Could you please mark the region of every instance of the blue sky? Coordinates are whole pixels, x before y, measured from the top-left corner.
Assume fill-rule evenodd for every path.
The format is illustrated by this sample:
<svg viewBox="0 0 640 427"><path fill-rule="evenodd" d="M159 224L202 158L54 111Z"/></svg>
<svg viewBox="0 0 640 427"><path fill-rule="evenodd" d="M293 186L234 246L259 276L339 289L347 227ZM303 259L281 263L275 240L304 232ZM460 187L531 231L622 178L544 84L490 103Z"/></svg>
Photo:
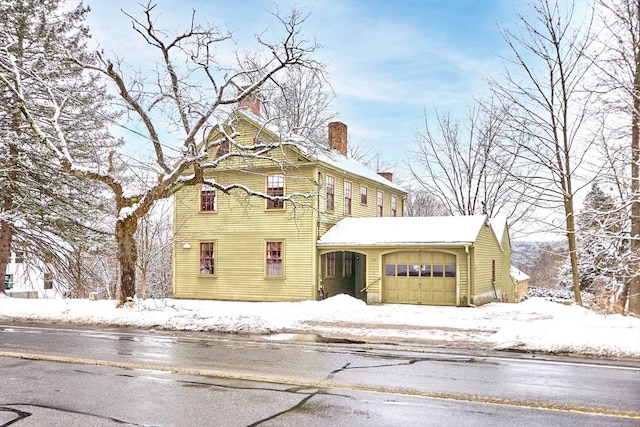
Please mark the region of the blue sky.
<svg viewBox="0 0 640 427"><path fill-rule="evenodd" d="M253 35L278 28L269 11L285 11L292 4L311 13L303 30L322 46L315 56L327 65L336 95L335 106L339 119L348 125L350 142L368 147L380 153L380 159L386 163L395 163L395 172L401 174L410 151L415 148L415 132L423 127L425 110L430 115L434 108L464 114L473 96L482 96L486 88L484 81L486 77L500 71L499 55L505 48L497 25L509 25L517 8L524 7L524 0L424 0L420 1L328 0L281 2L261 0L159 0L157 9L161 14L160 22L164 27L178 30L183 28L194 8L200 20L234 31L239 47L252 46ZM129 20L119 9L135 14L140 12L139 2L134 0L87 0L92 10L88 21L95 39L106 50L112 50L124 57L137 54L138 37L130 28Z"/></svg>

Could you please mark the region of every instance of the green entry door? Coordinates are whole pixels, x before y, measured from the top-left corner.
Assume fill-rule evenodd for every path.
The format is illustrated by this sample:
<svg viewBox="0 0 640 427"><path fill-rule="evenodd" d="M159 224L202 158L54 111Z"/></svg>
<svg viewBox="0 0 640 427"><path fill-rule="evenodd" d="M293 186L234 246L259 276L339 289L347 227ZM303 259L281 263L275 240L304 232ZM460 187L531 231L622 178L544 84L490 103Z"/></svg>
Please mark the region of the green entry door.
<svg viewBox="0 0 640 427"><path fill-rule="evenodd" d="M383 276L383 302L436 305L456 305L456 280L457 268L455 255L442 252L430 251L405 251L384 255L383 260L384 269Z"/></svg>

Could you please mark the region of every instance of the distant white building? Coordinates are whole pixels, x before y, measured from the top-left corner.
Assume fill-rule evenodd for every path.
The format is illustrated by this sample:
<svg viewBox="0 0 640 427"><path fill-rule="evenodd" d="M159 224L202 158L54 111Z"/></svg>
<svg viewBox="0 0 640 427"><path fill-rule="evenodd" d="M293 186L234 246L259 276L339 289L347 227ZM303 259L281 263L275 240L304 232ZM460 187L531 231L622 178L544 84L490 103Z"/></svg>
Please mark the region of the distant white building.
<svg viewBox="0 0 640 427"><path fill-rule="evenodd" d="M523 297L528 294L529 282L530 277L516 267L512 265L510 268L510 275L515 287L516 301L521 301Z"/></svg>
<svg viewBox="0 0 640 427"><path fill-rule="evenodd" d="M4 288L7 295L16 297L29 298L59 298L63 296L64 292L55 282L53 270L48 266L39 260L28 258L24 252L11 252L4 280Z"/></svg>

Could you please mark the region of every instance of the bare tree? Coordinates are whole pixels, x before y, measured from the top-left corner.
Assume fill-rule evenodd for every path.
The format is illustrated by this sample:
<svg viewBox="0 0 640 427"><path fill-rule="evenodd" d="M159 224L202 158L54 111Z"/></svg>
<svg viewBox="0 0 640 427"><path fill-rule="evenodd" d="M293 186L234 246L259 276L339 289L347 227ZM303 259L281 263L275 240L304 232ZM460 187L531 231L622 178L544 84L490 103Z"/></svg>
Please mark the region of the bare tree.
<svg viewBox="0 0 640 427"><path fill-rule="evenodd" d="M414 217L436 216L447 215L449 212L436 196L424 188L410 188L405 203L405 208L404 210L405 216Z"/></svg>
<svg viewBox="0 0 640 427"><path fill-rule="evenodd" d="M478 102L469 111L466 128L449 113L435 112L437 122L435 128L430 124L425 113L425 127L416 137L418 150L410 154L410 158L407 163L413 177L424 191L436 198L449 214L471 215L484 213L493 216L500 214L516 219L516 212L527 212L521 202L524 192L523 177L515 179L513 173L518 157L503 150L501 141L503 129L504 112L491 103L484 105Z"/></svg>
<svg viewBox="0 0 640 427"><path fill-rule="evenodd" d="M268 153L290 142L284 141L270 142L254 141L248 145L238 140L233 120L225 122L229 107L257 93L260 87L290 67L303 67L320 72L322 67L308 57L316 48L315 43L304 38L300 30L306 16L294 9L287 17L274 16L284 29L282 42L267 41L265 33L256 39L263 50L247 61L239 52L237 65L218 62L217 49L232 39L231 35L211 26L197 24L194 11L190 27L174 36L155 26L155 4L144 5L141 19L128 15L136 32L159 57L152 77L126 72L123 60L110 58L103 52L97 52L93 60L73 58L88 78L103 78L116 90L117 102L124 112L122 124L139 123L141 137L132 142L147 145L152 161L148 162L143 158L133 159L123 150L119 152L113 149L98 151L91 162L82 150L74 150L66 132L60 125L59 118L73 110L75 98L72 93L50 92L50 115L39 117L27 95L34 87L22 84L31 71L20 68L8 46L0 47L0 78L17 99L20 112L33 131L67 173L101 183L111 190L117 213L115 235L120 273L119 306L135 297L136 285L137 251L135 236L140 218L151 210L156 201L170 196L185 186L206 183L223 192L239 189L251 195L272 199L289 200L291 195L269 197L263 190L252 189L237 183L221 183L207 177L207 171L235 159L254 159L280 164ZM152 180L136 179L135 171L144 165L153 176ZM226 148L221 156L214 155L223 143ZM220 138L209 138L215 128Z"/></svg>
<svg viewBox="0 0 640 427"><path fill-rule="evenodd" d="M328 123L336 119L337 114L332 108L332 102L335 96L329 84L322 75L312 69L297 66L288 69L280 81L273 80L267 83L260 91L260 96L264 97L263 108L264 118L273 124L284 134L295 134L320 146L327 144L326 130Z"/></svg>
<svg viewBox="0 0 640 427"><path fill-rule="evenodd" d="M159 203L149 212L141 217L136 236L138 251L138 268L140 272L139 294L142 299L149 297L157 298L165 298L170 296L172 288L172 250L173 238L171 205L167 203Z"/></svg>
<svg viewBox="0 0 640 427"><path fill-rule="evenodd" d="M591 15L583 20L576 20L574 3L549 0L538 0L531 3L531 15L518 15L521 32L504 30L503 35L512 53L511 58L507 60L502 82L492 81L493 92L508 105L508 119L514 152L518 152L520 158L540 167L541 173L528 189L532 192L564 211L562 219L568 243L572 274L573 289L576 303L582 305L579 282L574 200L577 190L574 181L594 141L586 128L590 105L593 101L593 93L585 89L589 84L590 73Z"/></svg>
<svg viewBox="0 0 640 427"><path fill-rule="evenodd" d="M610 135L602 142L612 170L611 179L615 184L629 214L628 226L630 237L630 246L626 258L627 279L620 303L623 309L627 303L630 311L640 315L640 0L617 0L615 1L600 1L601 17L605 30L602 37L606 53L595 62L602 77L599 83L605 108L610 114L605 117L613 128ZM630 171L626 180L623 175L624 171Z"/></svg>

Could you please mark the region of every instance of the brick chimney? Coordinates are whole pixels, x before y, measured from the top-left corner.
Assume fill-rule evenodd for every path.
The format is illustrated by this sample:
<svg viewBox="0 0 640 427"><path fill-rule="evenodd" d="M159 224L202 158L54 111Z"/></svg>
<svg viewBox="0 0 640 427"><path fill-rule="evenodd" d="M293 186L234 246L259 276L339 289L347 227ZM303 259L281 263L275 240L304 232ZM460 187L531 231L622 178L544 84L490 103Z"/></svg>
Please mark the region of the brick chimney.
<svg viewBox="0 0 640 427"><path fill-rule="evenodd" d="M347 125L341 122L332 122L328 124L328 135L329 145L331 149L337 150L346 156L347 154Z"/></svg>
<svg viewBox="0 0 640 427"><path fill-rule="evenodd" d="M378 172L378 174L386 179L391 182L393 182L393 173L389 172Z"/></svg>
<svg viewBox="0 0 640 427"><path fill-rule="evenodd" d="M244 110L256 116L261 117L261 101L259 92L257 90L253 93L248 95L244 98L238 102L238 109ZM248 86L246 86L241 88L241 91L247 90Z"/></svg>

